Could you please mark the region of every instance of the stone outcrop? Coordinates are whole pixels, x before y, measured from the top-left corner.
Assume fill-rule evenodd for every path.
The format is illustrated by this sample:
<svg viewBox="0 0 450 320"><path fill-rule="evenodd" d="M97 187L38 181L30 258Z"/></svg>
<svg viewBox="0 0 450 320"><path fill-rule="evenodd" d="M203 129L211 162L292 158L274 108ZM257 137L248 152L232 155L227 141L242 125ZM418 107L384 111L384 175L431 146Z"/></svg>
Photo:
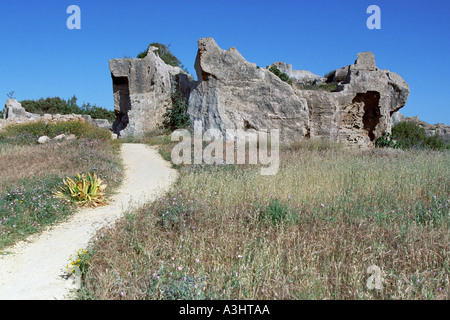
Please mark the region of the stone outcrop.
<svg viewBox="0 0 450 320"><path fill-rule="evenodd" d="M251 129L262 130L279 129L282 141L294 141L308 135L309 129L309 115L306 100L296 95L293 88L288 84L280 79L267 69L257 68L256 64L247 62L239 52L234 48L227 50L220 49L212 37L198 40L198 51L195 66L197 72L198 82L191 92L189 99L189 112L192 124L196 121L202 121L204 129L216 128L223 132L227 129Z"/></svg>
<svg viewBox="0 0 450 320"><path fill-rule="evenodd" d="M164 113L171 104L171 94L176 90L182 91L189 103L188 113L192 124L196 121L201 121L204 130L213 128L221 130L225 134L227 129L252 129L261 130L280 129L281 141L285 143L297 141L307 137L316 138L325 138L342 142L350 146L363 147L373 147L376 139L386 132L391 132L391 116L404 106L409 94L409 88L405 81L396 73L379 69L376 65L374 55L370 52L358 53L356 61L352 64L336 70L325 78L304 70L292 70L292 66L283 62L277 62L273 64L282 72L286 73L292 80L292 85L285 82L266 68L260 68L246 60L234 47L227 50L222 50L212 38L203 38L198 40L198 49L195 65L198 80L194 83L191 78L179 69L166 65L150 48L145 59L110 59L110 67L113 83L116 118L113 128L121 137L138 134L155 129L162 124Z"/></svg>
<svg viewBox="0 0 450 320"><path fill-rule="evenodd" d="M113 131L122 137L139 135L145 132L157 129L163 121L163 116L167 109L172 104L171 95L178 87L187 95L190 93L190 83L187 75L181 68L168 65L156 54L154 53L155 47L149 47L148 52L146 57L141 59L135 58L113 59L108 62L112 77L114 100L114 110L117 118L113 124Z"/></svg>
<svg viewBox="0 0 450 320"><path fill-rule="evenodd" d="M294 86L305 85L309 85L313 84L316 85L325 82L326 78L316 75L309 71L305 70L293 70L292 65L284 62L276 62L267 67L268 68L274 66L278 68L281 72L286 74L294 83Z"/></svg>
<svg viewBox="0 0 450 320"><path fill-rule="evenodd" d="M18 119L16 120L23 119L34 119L39 118L39 115L27 112L17 100L13 99L8 99L5 104L3 112L3 117L5 120L8 119Z"/></svg>
<svg viewBox="0 0 450 320"><path fill-rule="evenodd" d="M104 119L92 119L91 116L87 115L67 114L69 115L53 114L43 114L43 115L31 113L26 111L18 101L14 99L7 99L3 112L3 121L0 122L0 129L10 124L17 124L30 122L35 121L49 121L53 122L60 121L76 121L87 122L102 128L110 130L111 129L111 125L108 120Z"/></svg>
<svg viewBox="0 0 450 320"><path fill-rule="evenodd" d="M338 83L336 89L331 92L320 90L297 90L296 93L307 100L310 113L311 131L311 137L321 137L342 142L350 146L367 147L373 147L376 139L386 132L391 132L391 116L406 104L409 93L409 88L405 81L397 74L386 70L381 70L376 67L374 55L370 52L359 53L355 64L336 70L332 81L336 81L336 76L344 80Z"/></svg>

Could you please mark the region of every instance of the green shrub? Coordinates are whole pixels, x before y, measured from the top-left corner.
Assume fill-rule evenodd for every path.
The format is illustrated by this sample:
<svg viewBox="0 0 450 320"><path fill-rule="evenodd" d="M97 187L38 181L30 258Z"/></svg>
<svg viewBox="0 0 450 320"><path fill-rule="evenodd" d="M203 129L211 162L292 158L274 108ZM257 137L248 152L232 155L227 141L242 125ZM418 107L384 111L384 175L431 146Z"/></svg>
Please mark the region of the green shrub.
<svg viewBox="0 0 450 320"><path fill-rule="evenodd" d="M24 107L26 111L42 115L46 113L51 114L71 114L90 115L94 119L106 119L110 121L114 121L115 117L114 111L108 110L104 108L93 105L89 103L83 103L81 106L77 105L77 99L74 95L73 97L67 100L67 101L57 97L35 100L25 100L21 101L22 107Z"/></svg>
<svg viewBox="0 0 450 320"><path fill-rule="evenodd" d="M448 149L450 145L447 145L441 136L435 134L426 138L425 143L426 146L431 149L436 150L442 151L443 150Z"/></svg>
<svg viewBox="0 0 450 320"><path fill-rule="evenodd" d="M392 137L396 140L399 148L404 149L421 148L425 145L425 141L427 137L425 129L416 124L412 122L405 121L397 124L392 128Z"/></svg>
<svg viewBox="0 0 450 320"><path fill-rule="evenodd" d="M54 122L37 121L21 124L13 124L6 127L4 131L0 133L0 143L25 144L35 143L38 138L42 136L46 136L53 138L61 134L73 134L79 138L83 138L100 139L106 141L110 141L111 134L109 130L103 129L91 124L78 121Z"/></svg>
<svg viewBox="0 0 450 320"><path fill-rule="evenodd" d="M190 120L189 114L187 113L188 105L187 100L180 91L174 92L171 97L172 99L172 106L168 108L163 116L164 118L163 123L163 127L171 130L175 130L180 128L184 128L189 126Z"/></svg>
<svg viewBox="0 0 450 320"><path fill-rule="evenodd" d="M165 63L172 66L176 66L180 67L182 66L180 61L175 57L169 49L170 45L167 46L163 44L159 43L152 43L148 46L147 50L142 52L137 55L138 56L136 57L141 59L146 57L147 56L148 48L151 46L159 48L154 52L165 62Z"/></svg>
<svg viewBox="0 0 450 320"><path fill-rule="evenodd" d="M387 132L385 132L382 136L377 139L375 145L376 147L381 148L385 147L392 148L396 147L396 140L393 139L391 134Z"/></svg>
<svg viewBox="0 0 450 320"><path fill-rule="evenodd" d="M270 71L276 75L283 81L289 83L290 85L292 81L291 80L287 74L280 71L276 66L272 65L269 69L269 71Z"/></svg>
<svg viewBox="0 0 450 320"><path fill-rule="evenodd" d="M275 225L287 221L291 220L295 220L295 214L293 208L287 203L282 202L275 198L271 198L267 206L260 208L258 204L257 207L260 212L259 217L260 221L267 221Z"/></svg>
<svg viewBox="0 0 450 320"><path fill-rule="evenodd" d="M413 122L405 121L397 124L392 128L392 138L397 141L396 147L406 150L407 149L430 149L440 151L450 148L443 139L443 138L437 135L428 136L424 128Z"/></svg>

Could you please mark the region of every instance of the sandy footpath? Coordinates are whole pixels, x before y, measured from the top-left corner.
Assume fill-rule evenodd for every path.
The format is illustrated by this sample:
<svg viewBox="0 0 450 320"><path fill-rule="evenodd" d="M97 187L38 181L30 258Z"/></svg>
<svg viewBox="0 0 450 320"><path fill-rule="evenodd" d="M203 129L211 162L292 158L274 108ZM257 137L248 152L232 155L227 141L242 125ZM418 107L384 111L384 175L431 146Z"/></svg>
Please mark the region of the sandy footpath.
<svg viewBox="0 0 450 320"><path fill-rule="evenodd" d="M117 220L127 208L155 199L160 194L168 190L177 177L177 171L171 168L170 164L163 160L156 149L142 144L123 144L121 152L125 167L125 174L123 183L108 206L93 209L87 208L79 210L67 221L58 224L41 233L4 250L11 253L0 256L0 299L18 299L22 300L39 299L70 299L70 290L78 288L74 276L66 278L66 268L71 254L75 254L80 248L86 248L89 241L98 229Z"/></svg>

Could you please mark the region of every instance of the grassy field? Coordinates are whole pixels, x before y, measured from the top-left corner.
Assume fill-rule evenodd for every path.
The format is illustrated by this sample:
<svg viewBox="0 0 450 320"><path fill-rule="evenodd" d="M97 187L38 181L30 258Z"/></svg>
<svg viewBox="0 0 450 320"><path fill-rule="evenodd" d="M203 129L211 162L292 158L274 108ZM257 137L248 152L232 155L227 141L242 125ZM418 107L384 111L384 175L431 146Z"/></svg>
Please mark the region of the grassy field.
<svg viewBox="0 0 450 320"><path fill-rule="evenodd" d="M111 141L109 132L87 124L75 123L63 123L56 125L46 125L42 123L36 123L25 125L13 126L0 133L0 209L0 249L7 252L7 247L48 226L69 216L76 208L65 201L55 198L53 194L58 185L62 185L62 178L69 176L73 177L78 173L96 172L100 176L108 183L107 195L111 195L115 188L120 184L122 177L122 165L119 154L120 143ZM73 141L52 142L42 145L37 144L37 139L40 135L47 134L51 137L61 133L75 133L79 138Z"/></svg>
<svg viewBox="0 0 450 320"><path fill-rule="evenodd" d="M262 176L257 166L180 166L180 177L173 190L164 197L139 209L127 212L124 218L113 228L105 228L98 233L89 250L89 261L79 294L79 299L449 299L450 295L450 215L450 156L448 152L412 151L377 149L367 151L347 150L329 143L301 143L281 152L280 169L276 176ZM372 265L379 267L382 289L369 289L367 284L372 274L366 271ZM170 154L170 144L165 143L161 149L163 156ZM146 141L150 143L168 142L164 136Z"/></svg>

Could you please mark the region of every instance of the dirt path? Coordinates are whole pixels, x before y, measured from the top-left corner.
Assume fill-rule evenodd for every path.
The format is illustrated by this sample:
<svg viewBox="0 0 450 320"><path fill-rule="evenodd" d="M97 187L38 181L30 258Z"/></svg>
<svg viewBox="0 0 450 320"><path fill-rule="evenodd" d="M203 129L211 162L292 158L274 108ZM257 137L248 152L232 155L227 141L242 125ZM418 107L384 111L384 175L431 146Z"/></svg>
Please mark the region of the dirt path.
<svg viewBox="0 0 450 320"><path fill-rule="evenodd" d="M131 206L135 206L147 201L154 200L160 192L166 191L175 180L177 176L176 170L172 169L169 163L163 160L156 149L140 144L122 144L122 155L125 166L125 175L123 183L109 205L101 208L80 210L67 221L54 226L43 233L21 242L7 250L12 253L0 256L0 299L43 299L70 299L70 290L75 289L77 284L73 276L66 279L66 268L71 254L75 254L80 248L86 248L89 241L98 229L119 219L123 211Z"/></svg>

